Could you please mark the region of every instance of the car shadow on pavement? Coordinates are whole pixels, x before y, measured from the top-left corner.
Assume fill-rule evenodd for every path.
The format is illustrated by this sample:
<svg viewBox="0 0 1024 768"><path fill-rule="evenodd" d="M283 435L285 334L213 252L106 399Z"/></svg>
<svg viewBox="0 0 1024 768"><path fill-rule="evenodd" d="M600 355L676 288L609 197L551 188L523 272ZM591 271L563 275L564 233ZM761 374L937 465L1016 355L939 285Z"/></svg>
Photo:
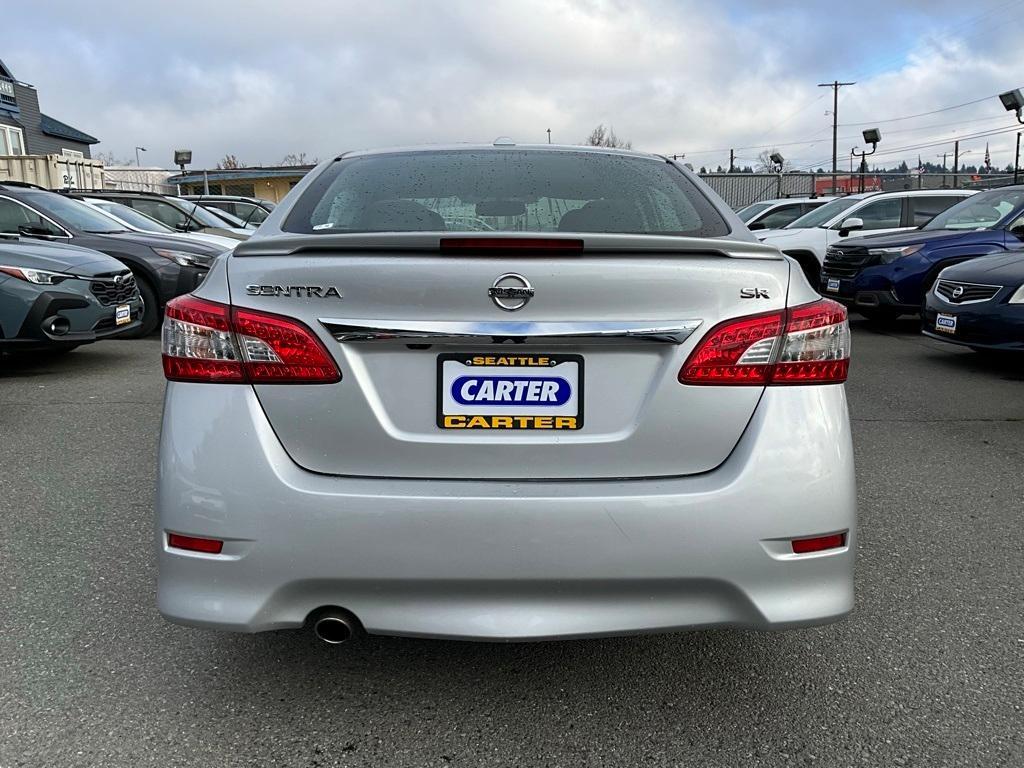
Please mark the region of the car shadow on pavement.
<svg viewBox="0 0 1024 768"><path fill-rule="evenodd" d="M339 646L328 646L315 639L310 631L280 632L254 636L216 636L219 675L227 676L224 691L267 701L272 710L279 706L328 708L340 718L354 711L379 709L381 696L395 697L406 718L485 725L493 712L497 718L527 711L529 719L520 726L529 729L538 718L572 723L572 718L617 710L650 719L669 718L675 730L687 721L733 721L737 707L750 707L785 722L795 702L807 702L808 692L836 674L829 651L849 632L845 621L831 626L785 632L760 632L720 629L624 637L505 644L412 639L370 636ZM807 653L811 645L821 652Z"/></svg>

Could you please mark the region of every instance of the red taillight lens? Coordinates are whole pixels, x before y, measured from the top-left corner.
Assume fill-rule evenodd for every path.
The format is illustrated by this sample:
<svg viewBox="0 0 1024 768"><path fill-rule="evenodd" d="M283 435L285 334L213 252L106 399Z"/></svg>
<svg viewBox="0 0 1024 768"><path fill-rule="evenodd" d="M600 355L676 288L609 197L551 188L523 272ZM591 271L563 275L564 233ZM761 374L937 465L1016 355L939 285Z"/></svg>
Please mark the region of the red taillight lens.
<svg viewBox="0 0 1024 768"><path fill-rule="evenodd" d="M804 554L840 548L845 545L845 533L809 538L792 540L792 549L795 554Z"/></svg>
<svg viewBox="0 0 1024 768"><path fill-rule="evenodd" d="M168 533L168 546L179 549L210 554L221 554L224 542L221 540L189 536L173 533Z"/></svg>
<svg viewBox="0 0 1024 768"><path fill-rule="evenodd" d="M162 336L163 365L167 380L215 383L332 383L341 380L341 374L327 350L308 327L293 319L207 301L191 296L181 296L169 302L166 308Z"/></svg>
<svg viewBox="0 0 1024 768"><path fill-rule="evenodd" d="M232 312L232 324L240 346L249 380L256 382L327 383L340 381L340 372L326 349L307 327L290 319L235 307Z"/></svg>
<svg viewBox="0 0 1024 768"><path fill-rule="evenodd" d="M850 336L845 307L835 302L823 299L816 302L775 312L745 317L723 322L711 329L690 355L679 373L679 381L686 384L711 385L767 385L840 383L847 379L850 351Z"/></svg>
<svg viewBox="0 0 1024 768"><path fill-rule="evenodd" d="M703 384L766 384L770 375L772 352L782 329L784 316L781 311L724 322L713 328L691 354L680 373L680 380L686 383Z"/></svg>

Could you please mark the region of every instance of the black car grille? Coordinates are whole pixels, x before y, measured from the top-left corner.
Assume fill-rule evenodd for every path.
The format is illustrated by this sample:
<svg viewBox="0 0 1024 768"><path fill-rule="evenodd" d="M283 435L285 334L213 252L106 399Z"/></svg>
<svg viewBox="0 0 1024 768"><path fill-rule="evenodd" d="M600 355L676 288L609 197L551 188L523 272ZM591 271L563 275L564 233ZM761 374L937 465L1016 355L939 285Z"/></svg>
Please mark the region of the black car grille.
<svg viewBox="0 0 1024 768"><path fill-rule="evenodd" d="M134 276L130 272L109 277L94 278L90 284L90 289L102 305L108 306L128 301L134 297L137 289Z"/></svg>
<svg viewBox="0 0 1024 768"><path fill-rule="evenodd" d="M947 280L939 280L934 288L936 293L950 303L957 304L971 303L988 301L998 294L1002 286L967 283Z"/></svg>
<svg viewBox="0 0 1024 768"><path fill-rule="evenodd" d="M854 277L865 267L873 261L866 248L859 247L844 249L833 247L829 247L826 252L822 272L823 277L844 278L848 279Z"/></svg>

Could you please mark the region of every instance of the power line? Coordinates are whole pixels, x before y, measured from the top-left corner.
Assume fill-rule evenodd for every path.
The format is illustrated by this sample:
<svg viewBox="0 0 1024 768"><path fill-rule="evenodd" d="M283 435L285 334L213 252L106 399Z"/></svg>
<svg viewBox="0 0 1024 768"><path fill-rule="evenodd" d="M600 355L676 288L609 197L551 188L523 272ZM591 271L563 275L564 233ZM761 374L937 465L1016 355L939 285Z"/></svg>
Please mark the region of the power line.
<svg viewBox="0 0 1024 768"><path fill-rule="evenodd" d="M875 120L863 122L841 124L844 127L854 127L868 125L874 125L883 123L898 122L904 120L927 116L968 106L986 101L995 98L999 95L995 94L959 104L955 105L917 114L893 118Z"/></svg>

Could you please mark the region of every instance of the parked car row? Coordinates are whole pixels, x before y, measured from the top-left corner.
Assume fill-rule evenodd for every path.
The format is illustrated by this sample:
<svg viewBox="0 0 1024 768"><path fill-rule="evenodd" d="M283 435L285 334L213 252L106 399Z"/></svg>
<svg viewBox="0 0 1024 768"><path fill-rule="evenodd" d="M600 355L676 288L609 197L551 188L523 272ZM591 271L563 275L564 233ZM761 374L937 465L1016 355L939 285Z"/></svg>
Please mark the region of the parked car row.
<svg viewBox="0 0 1024 768"><path fill-rule="evenodd" d="M88 342L120 335L147 335L158 328L168 300L192 290L202 282L215 258L249 237L256 227L220 208L203 206L202 201L148 193L103 190L54 192L26 183L0 181L0 352L40 350L66 351ZM230 198L220 197L218 203L230 202Z"/></svg>
<svg viewBox="0 0 1024 768"><path fill-rule="evenodd" d="M780 229L755 233L762 242L775 245L798 262L820 293L848 305L872 321L891 321L903 315L921 314L922 330L928 336L981 351L1024 351L1024 186L1015 185L979 192L964 190L924 190L856 195L835 199ZM778 201L767 201L757 214L767 211Z"/></svg>

